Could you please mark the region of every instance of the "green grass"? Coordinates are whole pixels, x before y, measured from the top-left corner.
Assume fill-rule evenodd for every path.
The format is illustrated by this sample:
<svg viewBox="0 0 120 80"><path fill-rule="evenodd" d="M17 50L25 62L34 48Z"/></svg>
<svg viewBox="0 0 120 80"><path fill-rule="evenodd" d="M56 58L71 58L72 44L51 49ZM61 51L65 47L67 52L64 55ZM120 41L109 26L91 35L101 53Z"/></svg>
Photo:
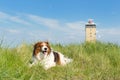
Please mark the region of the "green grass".
<svg viewBox="0 0 120 80"><path fill-rule="evenodd" d="M64 46L60 44L52 44L50 45L54 48L53 49L61 52L68 57L72 58L74 61L71 63L63 67L59 66L54 67L46 71L39 65L33 66L35 67L29 68L28 65L29 61L31 58L33 47L32 45L23 43L21 46L14 48L5 48L1 47L0 50L0 80L120 80L120 46L116 45L117 44L109 43L98 42L94 43L90 43L74 44L64 45Z"/></svg>

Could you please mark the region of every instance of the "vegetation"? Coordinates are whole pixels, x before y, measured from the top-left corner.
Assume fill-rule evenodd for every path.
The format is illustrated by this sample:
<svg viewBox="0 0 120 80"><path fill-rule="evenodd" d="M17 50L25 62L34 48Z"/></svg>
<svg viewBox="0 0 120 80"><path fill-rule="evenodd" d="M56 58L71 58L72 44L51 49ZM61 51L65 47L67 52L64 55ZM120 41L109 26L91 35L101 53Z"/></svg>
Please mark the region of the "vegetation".
<svg viewBox="0 0 120 80"><path fill-rule="evenodd" d="M97 42L95 43L91 43L73 44L66 45L56 44L52 44L50 45L54 48L53 49L61 52L65 55L73 59L74 61L71 63L63 67L61 66L57 66L50 69L46 71L39 65L37 65L31 68L28 67L29 60L31 59L32 54L33 46L29 44L22 44L19 46L15 48L5 48L1 47L0 50L0 80L120 80L120 46L112 43L107 43Z"/></svg>

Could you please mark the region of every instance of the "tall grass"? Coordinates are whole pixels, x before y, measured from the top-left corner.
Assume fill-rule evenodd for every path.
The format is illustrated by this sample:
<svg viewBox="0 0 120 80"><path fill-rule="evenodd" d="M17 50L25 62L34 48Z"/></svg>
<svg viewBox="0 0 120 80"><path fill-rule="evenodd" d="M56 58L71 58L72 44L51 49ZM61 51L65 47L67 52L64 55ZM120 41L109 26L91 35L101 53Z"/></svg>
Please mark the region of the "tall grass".
<svg viewBox="0 0 120 80"><path fill-rule="evenodd" d="M37 65L31 68L28 67L29 60L31 59L32 54L33 46L29 44L22 44L19 46L15 48L0 48L0 80L120 80L120 46L117 45L112 43L107 43L98 42L94 43L90 43L74 44L64 45L64 46L60 44L51 44L52 48L55 50L62 52L64 55L73 59L73 62L63 67L59 66L54 67L46 71L39 65Z"/></svg>

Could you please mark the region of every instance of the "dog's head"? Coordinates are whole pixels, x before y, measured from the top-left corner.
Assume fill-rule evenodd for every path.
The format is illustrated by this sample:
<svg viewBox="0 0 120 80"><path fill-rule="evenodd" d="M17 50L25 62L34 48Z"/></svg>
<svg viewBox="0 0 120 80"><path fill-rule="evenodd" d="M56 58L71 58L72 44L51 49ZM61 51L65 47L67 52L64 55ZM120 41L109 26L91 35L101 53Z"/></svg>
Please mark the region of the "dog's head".
<svg viewBox="0 0 120 80"><path fill-rule="evenodd" d="M49 43L50 42L37 42L34 46L33 55L36 55L40 53L41 55L46 56L50 54L51 50Z"/></svg>

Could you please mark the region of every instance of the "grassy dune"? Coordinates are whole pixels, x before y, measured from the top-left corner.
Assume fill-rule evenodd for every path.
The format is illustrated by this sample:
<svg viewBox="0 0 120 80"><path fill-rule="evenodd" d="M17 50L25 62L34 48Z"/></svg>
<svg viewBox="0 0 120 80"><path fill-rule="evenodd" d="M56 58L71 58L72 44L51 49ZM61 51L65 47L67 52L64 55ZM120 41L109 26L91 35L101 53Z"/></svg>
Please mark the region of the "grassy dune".
<svg viewBox="0 0 120 80"><path fill-rule="evenodd" d="M54 48L53 49L61 52L65 55L73 59L74 61L71 63L63 67L59 66L54 67L46 71L39 65L35 66L31 68L28 67L28 63L31 57L33 48L32 45L28 44L22 44L18 47L14 48L0 48L0 80L120 80L120 46L110 43L104 43L99 42L95 43L89 43L75 44L71 44L63 46L64 45L58 44L52 44L50 45Z"/></svg>

